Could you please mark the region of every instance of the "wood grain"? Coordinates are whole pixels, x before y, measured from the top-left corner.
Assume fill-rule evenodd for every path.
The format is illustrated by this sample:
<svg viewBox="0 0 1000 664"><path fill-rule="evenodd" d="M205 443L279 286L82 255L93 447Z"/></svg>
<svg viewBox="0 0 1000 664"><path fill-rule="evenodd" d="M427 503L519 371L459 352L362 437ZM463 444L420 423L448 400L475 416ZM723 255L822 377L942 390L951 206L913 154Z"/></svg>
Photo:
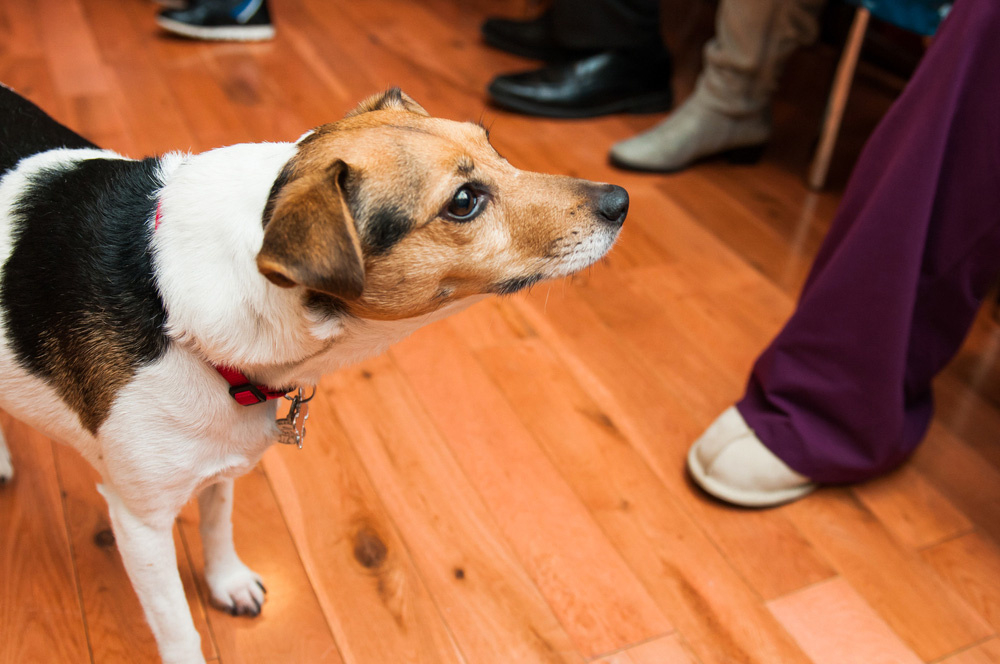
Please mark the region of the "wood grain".
<svg viewBox="0 0 1000 664"><path fill-rule="evenodd" d="M468 352L463 352L459 340L449 336L446 325L420 332L391 350L391 355L420 395L431 418L444 433L462 469L476 485L509 541L579 648L588 658L617 649L670 631L672 627L581 504L523 426L521 422ZM443 344L453 350L445 355L432 351Z"/></svg>
<svg viewBox="0 0 1000 664"><path fill-rule="evenodd" d="M900 543L914 549L924 548L970 531L974 526L965 515L913 467L904 467L896 472L855 488L855 494L868 510L874 513Z"/></svg>
<svg viewBox="0 0 1000 664"><path fill-rule="evenodd" d="M48 661L73 662L89 661L90 657L86 630L62 500L57 478L52 443L46 438L4 414L0 418L16 472L13 484L0 486L0 636L0 662L7 664Z"/></svg>
<svg viewBox="0 0 1000 664"><path fill-rule="evenodd" d="M965 599L996 631L1000 632L1000 549L995 542L979 533L971 533L962 537L932 547L922 552L923 557L941 577Z"/></svg>
<svg viewBox="0 0 1000 664"><path fill-rule="evenodd" d="M267 600L260 615L254 618L233 616L213 606L207 608L207 621L221 660L227 662L310 662L330 664L343 664L338 648L287 527L263 471L256 469L237 480L234 490L234 539L237 552L243 562L263 577L267 591ZM197 580L198 594L204 605L209 606L209 593L204 580L204 560L198 528L198 511L195 502L190 502L178 520L179 528Z"/></svg>
<svg viewBox="0 0 1000 664"><path fill-rule="evenodd" d="M1000 469L990 463L971 447L956 437L942 426L932 424L926 440L917 451L913 458L913 465L940 490L942 494L961 510L969 520L996 540L1000 540L1000 502L994 492L982 488L1000 485Z"/></svg>
<svg viewBox="0 0 1000 664"><path fill-rule="evenodd" d="M357 448L358 453L400 531L409 552L467 661L579 662L569 636L498 529L495 519L461 470L448 447L427 416L417 394L391 362L385 357L367 362L362 368L342 372L331 381L332 404Z"/></svg>
<svg viewBox="0 0 1000 664"><path fill-rule="evenodd" d="M803 648L815 664L920 664L923 660L903 643L854 589L844 579L836 578L768 603L770 609Z"/></svg>
<svg viewBox="0 0 1000 664"><path fill-rule="evenodd" d="M801 661L799 653L775 624L771 623L763 608L691 519L665 489L613 421L585 392L566 378L554 357L537 340L483 350L479 358L523 420L532 422L532 430L546 452L581 497L603 529L704 662L748 661L752 662Z"/></svg>
<svg viewBox="0 0 1000 664"><path fill-rule="evenodd" d="M327 420L325 436L322 432L311 432L306 454L294 449L274 448L266 454L264 465L303 564L346 663L388 662L457 664L463 660L426 587L368 477L329 410L321 401L314 406L311 421Z"/></svg>
<svg viewBox="0 0 1000 664"><path fill-rule="evenodd" d="M926 660L932 660L972 645L993 634L993 630L969 604L950 588L915 554L898 545L864 507L845 490L829 489L811 498L788 506L787 511L794 524L825 555L844 578L878 613L914 652Z"/></svg>
<svg viewBox="0 0 1000 664"><path fill-rule="evenodd" d="M1000 660L1000 640L993 639L980 645L947 658L941 661L941 664L994 664Z"/></svg>
<svg viewBox="0 0 1000 664"><path fill-rule="evenodd" d="M678 635L671 635L634 646L628 649L601 659L597 660L597 664L695 664L696 661L684 646Z"/></svg>

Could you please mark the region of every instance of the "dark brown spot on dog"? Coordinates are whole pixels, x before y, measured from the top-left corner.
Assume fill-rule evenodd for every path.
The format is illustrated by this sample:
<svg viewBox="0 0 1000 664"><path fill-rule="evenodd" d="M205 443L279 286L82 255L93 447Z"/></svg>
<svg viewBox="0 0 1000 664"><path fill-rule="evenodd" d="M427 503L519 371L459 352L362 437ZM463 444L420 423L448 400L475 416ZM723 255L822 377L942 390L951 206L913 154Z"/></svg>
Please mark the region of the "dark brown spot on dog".
<svg viewBox="0 0 1000 664"><path fill-rule="evenodd" d="M115 538L113 532L109 529L104 529L94 534L93 540L96 545L101 548L108 549L115 546Z"/></svg>
<svg viewBox="0 0 1000 664"><path fill-rule="evenodd" d="M392 205L385 205L375 210L365 222L363 243L368 253L375 256L383 255L387 253L411 231L413 223L404 210Z"/></svg>
<svg viewBox="0 0 1000 664"><path fill-rule="evenodd" d="M268 196L262 216L262 223L265 229L273 215L275 207L277 203L277 199L283 187L290 181L294 167L293 163L289 162L284 165L273 183Z"/></svg>

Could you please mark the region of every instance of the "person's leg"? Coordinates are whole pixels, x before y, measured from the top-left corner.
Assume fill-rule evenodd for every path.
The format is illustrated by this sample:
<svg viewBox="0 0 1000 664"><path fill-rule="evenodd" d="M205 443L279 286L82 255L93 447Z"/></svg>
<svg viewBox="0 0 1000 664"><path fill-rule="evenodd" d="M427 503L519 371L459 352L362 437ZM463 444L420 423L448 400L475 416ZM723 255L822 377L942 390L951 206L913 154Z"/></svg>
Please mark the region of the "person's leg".
<svg viewBox="0 0 1000 664"><path fill-rule="evenodd" d="M488 87L488 92L495 103L508 109L528 114L562 118L587 117L623 112L655 112L669 109L672 103L671 77L672 67L671 58L659 34L659 0L557 0L543 19L550 25L553 39L564 53L576 54L541 68L497 76Z"/></svg>
<svg viewBox="0 0 1000 664"><path fill-rule="evenodd" d="M955 355L1000 267L1000 89L995 75L1000 69L1000 6L992 0L958 0L907 88L873 134L857 164L833 224L817 258L794 315L754 366L745 397L737 407L762 443L794 470L820 483L858 482L884 473L904 462L923 438L932 414L930 380Z"/></svg>
<svg viewBox="0 0 1000 664"><path fill-rule="evenodd" d="M559 44L567 49L596 51L617 50L633 50L664 47L660 33L660 0L556 0L550 8L554 35Z"/></svg>
<svg viewBox="0 0 1000 664"><path fill-rule="evenodd" d="M613 146L610 156L613 163L624 168L670 172L679 170L706 156L735 151L730 155L736 160L752 160L758 157L771 132L770 102L788 57L799 46L813 41L818 33L818 15L826 0L722 0L717 11L715 37L705 46L705 65L691 97L668 118L650 130Z"/></svg>

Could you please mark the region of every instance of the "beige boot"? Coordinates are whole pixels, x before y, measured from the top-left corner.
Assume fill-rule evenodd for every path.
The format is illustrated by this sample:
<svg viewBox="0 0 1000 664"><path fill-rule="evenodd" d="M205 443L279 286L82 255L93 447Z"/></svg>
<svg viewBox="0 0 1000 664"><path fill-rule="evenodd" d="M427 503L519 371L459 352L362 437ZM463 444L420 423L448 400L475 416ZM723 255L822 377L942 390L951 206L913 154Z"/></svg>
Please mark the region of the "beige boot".
<svg viewBox="0 0 1000 664"><path fill-rule="evenodd" d="M818 485L790 468L767 448L750 428L735 407L731 407L721 414L691 447L687 461L688 469L696 483L713 496L737 505L751 507L763 507L774 506L801 498L816 489Z"/></svg>
<svg viewBox="0 0 1000 664"><path fill-rule="evenodd" d="M771 132L770 101L787 57L800 45L814 41L818 31L818 14L826 0L722 0L717 11L716 35L705 47L705 67L690 98L669 117L651 130L613 146L610 156L613 163L626 168L667 172L679 170L704 157L725 154L736 161L750 161L758 157Z"/></svg>

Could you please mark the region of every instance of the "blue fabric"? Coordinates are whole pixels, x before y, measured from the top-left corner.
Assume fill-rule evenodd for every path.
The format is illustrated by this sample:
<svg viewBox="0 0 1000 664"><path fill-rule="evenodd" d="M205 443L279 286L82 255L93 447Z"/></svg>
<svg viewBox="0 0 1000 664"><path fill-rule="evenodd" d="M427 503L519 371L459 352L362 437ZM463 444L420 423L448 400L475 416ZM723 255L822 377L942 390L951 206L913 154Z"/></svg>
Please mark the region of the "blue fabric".
<svg viewBox="0 0 1000 664"><path fill-rule="evenodd" d="M897 26L924 35L933 35L940 23L950 10L953 3L949 1L937 0L847 0L848 3L868 9L873 16Z"/></svg>

